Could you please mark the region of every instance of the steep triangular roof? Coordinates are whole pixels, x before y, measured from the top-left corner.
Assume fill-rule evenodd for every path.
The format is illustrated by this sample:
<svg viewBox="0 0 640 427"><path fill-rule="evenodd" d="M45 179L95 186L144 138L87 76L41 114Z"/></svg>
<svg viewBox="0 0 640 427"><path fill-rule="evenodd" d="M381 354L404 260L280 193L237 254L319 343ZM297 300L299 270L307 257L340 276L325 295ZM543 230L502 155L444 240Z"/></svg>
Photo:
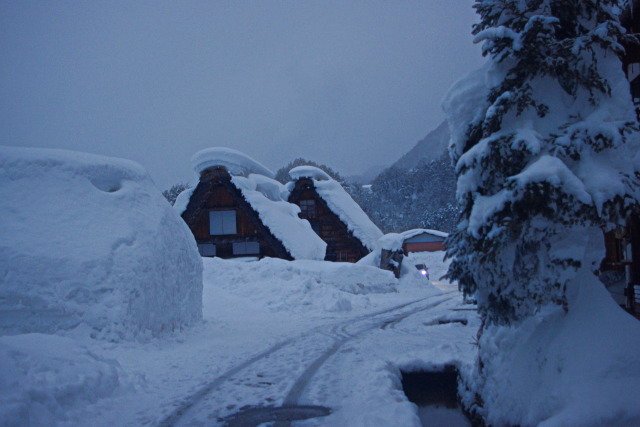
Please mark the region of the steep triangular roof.
<svg viewBox="0 0 640 427"><path fill-rule="evenodd" d="M312 166L299 166L291 170L289 174L294 181L306 178L312 181L317 193L327 205L332 212L334 212L352 234L370 251L374 249L378 240L383 234L380 230L371 220L362 209L341 186L337 181L333 180L330 176L320 169ZM288 191L292 191L295 187L295 182L287 184Z"/></svg>
<svg viewBox="0 0 640 427"><path fill-rule="evenodd" d="M312 229L309 222L298 217L299 207L287 201L288 192L282 184L260 173L251 173L256 171L271 174L268 170L251 158L234 150L223 148L211 148L195 154L192 159L192 165L200 177L198 185L181 193L176 200L174 207L189 224L188 219L197 216L197 209L203 209L207 199L207 189L211 186L210 182L214 179L223 184L243 211L247 214L258 230L263 233L274 248L278 247L279 256L286 259L311 259L322 260L325 256L326 244Z"/></svg>

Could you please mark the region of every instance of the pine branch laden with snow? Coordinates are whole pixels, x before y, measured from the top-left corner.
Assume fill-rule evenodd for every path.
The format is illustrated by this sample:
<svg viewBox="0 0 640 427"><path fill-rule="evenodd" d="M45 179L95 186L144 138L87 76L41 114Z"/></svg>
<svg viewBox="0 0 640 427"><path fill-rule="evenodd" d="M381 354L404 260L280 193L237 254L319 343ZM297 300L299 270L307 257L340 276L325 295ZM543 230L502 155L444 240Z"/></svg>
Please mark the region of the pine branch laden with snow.
<svg viewBox="0 0 640 427"><path fill-rule="evenodd" d="M611 301L596 302L594 287L602 287L593 274L604 254L603 231L620 226L632 211L637 211L640 198L640 137L629 89L620 63L621 43L627 36L618 22L616 0L477 0L474 6L481 18L473 32L489 60L484 67L455 83L443 103L451 129L450 155L456 164L458 202L461 207L461 220L447 241L447 256L452 259L447 277L456 280L465 294L476 294L483 325L480 332L478 363L474 372L463 375L468 392L462 398L468 408L477 411L492 425L535 425L540 423L578 425L640 418L638 399L606 404L592 396L579 396L578 389L609 383L612 396L626 393L611 378L618 369L615 360L640 361L635 355L640 329L635 323L628 325L618 354L604 348L593 353L586 343L605 342L608 335L620 333L608 325L586 331L579 326L588 321L590 304L601 317L611 319L626 315ZM568 368L566 358L576 358L583 367L582 374ZM634 369L625 385L639 386L640 372ZM575 399L581 399L582 412L575 410Z"/></svg>
<svg viewBox="0 0 640 427"><path fill-rule="evenodd" d="M586 264L585 254L595 255L591 261L596 262L602 246L590 247L578 244L568 251L554 251L555 247L572 235L619 226L638 200L639 141L628 85L620 66L621 40L626 36L617 21L615 1L490 1L474 4L482 20L474 29L475 41L483 43L483 52L491 58L483 70L455 84L444 103L452 128L451 155L457 165L457 198L462 207L462 220L448 242L449 256L454 258L448 276L458 280L466 294L478 293L481 311L489 323L509 323L526 318L547 303L566 304L566 286L578 269Z"/></svg>

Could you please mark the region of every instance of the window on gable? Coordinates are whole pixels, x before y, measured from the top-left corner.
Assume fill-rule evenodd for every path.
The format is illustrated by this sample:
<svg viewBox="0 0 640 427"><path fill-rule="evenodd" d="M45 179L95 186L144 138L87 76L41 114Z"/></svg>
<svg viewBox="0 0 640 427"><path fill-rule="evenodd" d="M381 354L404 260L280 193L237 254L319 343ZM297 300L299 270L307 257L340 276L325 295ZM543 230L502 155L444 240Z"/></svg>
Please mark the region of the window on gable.
<svg viewBox="0 0 640 427"><path fill-rule="evenodd" d="M300 200L301 217L302 216L308 218L313 218L316 216L316 212L315 201L311 199L309 200Z"/></svg>
<svg viewBox="0 0 640 427"><path fill-rule="evenodd" d="M237 233L236 224L236 210L229 210L227 211L210 211L209 215L210 219L210 235L229 235Z"/></svg>
<svg viewBox="0 0 640 427"><path fill-rule="evenodd" d="M214 244L208 243L204 243L202 244L198 244L198 248L201 256L206 257L215 257L216 255L216 245Z"/></svg>
<svg viewBox="0 0 640 427"><path fill-rule="evenodd" d="M233 255L259 255L260 251L259 244L258 242L238 242L233 244Z"/></svg>

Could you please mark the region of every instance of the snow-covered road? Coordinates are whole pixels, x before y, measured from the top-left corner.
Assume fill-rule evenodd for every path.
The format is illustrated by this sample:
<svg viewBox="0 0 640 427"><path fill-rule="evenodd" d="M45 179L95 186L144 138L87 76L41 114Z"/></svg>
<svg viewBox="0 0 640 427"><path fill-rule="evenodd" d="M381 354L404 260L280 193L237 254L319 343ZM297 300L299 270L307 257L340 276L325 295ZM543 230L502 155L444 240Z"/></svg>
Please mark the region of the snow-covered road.
<svg viewBox="0 0 640 427"><path fill-rule="evenodd" d="M320 326L299 336L290 338L275 345L228 370L181 403L175 411L162 421L161 425L180 425L207 424L226 417L240 424L241 417L230 415L243 407L254 422L257 418L257 411L246 411L247 408L282 406L286 409L300 405L321 405L325 402L314 402L307 398L305 392L312 384L315 389L325 390L337 381L329 375L317 376L319 369L347 343L359 339L372 330L393 327L408 317L437 307L456 298L457 292L450 291L446 294L429 297L398 305L391 308ZM260 412L264 417L261 422L276 421L277 412L266 410ZM328 370L342 377L347 373Z"/></svg>
<svg viewBox="0 0 640 427"><path fill-rule="evenodd" d="M28 406L32 424L112 426L119 425L253 425L283 416L279 408L287 407L287 415L309 416L310 411L319 416L295 425L362 426L420 426L416 408L401 391L401 372L473 363L476 349L472 343L478 326L475 312L447 282L428 281L416 272L397 280L388 272L367 266L339 263L266 259L256 262L238 262L204 258L203 323L164 337L138 341L111 342L92 339L83 327L60 335L28 334L1 338L7 365L25 370L19 388L3 397L6 422L22 423L21 407ZM419 262L429 265L432 278L440 277L446 269L441 254L432 254Z"/></svg>

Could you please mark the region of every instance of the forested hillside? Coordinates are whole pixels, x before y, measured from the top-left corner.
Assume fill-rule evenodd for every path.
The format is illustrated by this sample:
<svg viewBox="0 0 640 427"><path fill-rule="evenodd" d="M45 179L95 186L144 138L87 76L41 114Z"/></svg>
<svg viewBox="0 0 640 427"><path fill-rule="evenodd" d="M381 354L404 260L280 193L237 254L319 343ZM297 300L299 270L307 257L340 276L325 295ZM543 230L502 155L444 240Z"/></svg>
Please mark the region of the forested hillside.
<svg viewBox="0 0 640 427"><path fill-rule="evenodd" d="M384 232L400 231L415 228L430 228L450 232L455 226L457 218L457 210L455 198L455 174L447 153L445 151L439 159L428 162L423 162L408 170L393 166L382 172L369 187L351 185L348 189L354 199L361 205L363 209Z"/></svg>

